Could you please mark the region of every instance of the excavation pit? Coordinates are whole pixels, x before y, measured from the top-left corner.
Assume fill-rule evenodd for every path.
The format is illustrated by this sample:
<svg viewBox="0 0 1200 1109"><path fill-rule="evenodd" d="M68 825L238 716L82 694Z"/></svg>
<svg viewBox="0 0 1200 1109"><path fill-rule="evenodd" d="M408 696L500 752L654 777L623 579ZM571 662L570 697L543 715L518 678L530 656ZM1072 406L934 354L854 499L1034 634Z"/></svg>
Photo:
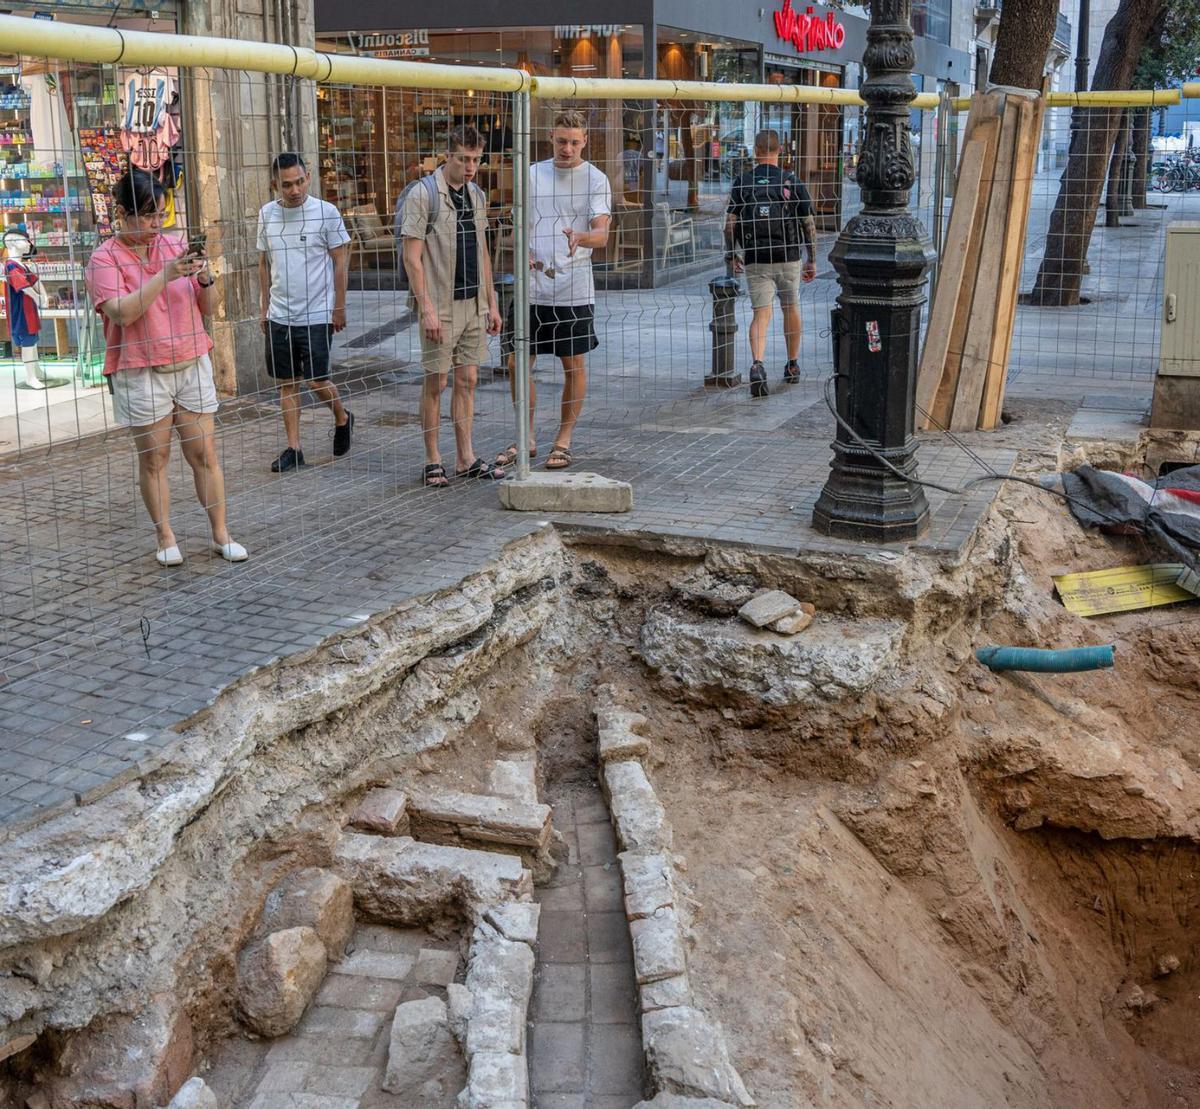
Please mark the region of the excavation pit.
<svg viewBox="0 0 1200 1109"><path fill-rule="evenodd" d="M116 794L89 815L36 829L5 889L0 1100L20 1107L163 1106L191 1075L236 1109L340 1098L338 1105L628 1104L670 1093L732 1105L1200 1106L1197 987L1200 627L1183 607L1082 622L1052 598L1047 567L1097 568L1138 557L1137 542L1085 536L1058 505L1022 487L1005 493L957 563L912 553L891 557L769 556L726 548L673 554L562 540L551 530L518 541L483 572L233 688L186 733L187 758ZM990 675L972 657L981 641L1071 646L1118 641L1117 670L1057 677ZM756 592L775 587L816 606L815 623L793 637L747 626L735 613ZM699 1043L710 1066L685 1065Z"/></svg>

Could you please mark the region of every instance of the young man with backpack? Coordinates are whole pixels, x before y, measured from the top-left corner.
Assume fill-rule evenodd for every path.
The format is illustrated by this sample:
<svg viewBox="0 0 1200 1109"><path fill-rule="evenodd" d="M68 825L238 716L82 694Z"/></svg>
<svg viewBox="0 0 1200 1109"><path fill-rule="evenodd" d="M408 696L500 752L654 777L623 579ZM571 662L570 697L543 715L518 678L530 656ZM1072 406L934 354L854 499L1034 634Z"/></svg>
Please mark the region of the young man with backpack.
<svg viewBox="0 0 1200 1109"><path fill-rule="evenodd" d="M735 273L745 272L753 311L749 337L752 357L750 384L752 397L761 398L770 393L763 361L775 297L779 299L783 320L787 358L782 381L789 385L800 381L798 359L802 325L797 293L801 282L810 283L815 277L815 222L810 194L794 174L779 167L780 139L777 130L761 130L755 138L755 167L738 177L731 190L725 231L727 254ZM802 246L806 261L800 263Z"/></svg>
<svg viewBox="0 0 1200 1109"><path fill-rule="evenodd" d="M396 225L401 247L402 284L409 286L409 304L419 316L424 380L420 411L425 447L424 486L445 487L450 483L440 457L439 434L441 396L451 369L454 376L451 403L456 449L455 476L496 481L506 476L502 467L478 457L473 446L474 397L479 365L487 352L488 336L500 333L501 325L486 237L486 197L474 182L483 154L484 140L477 129L467 125L450 133L446 163L432 174L409 185L398 199Z"/></svg>

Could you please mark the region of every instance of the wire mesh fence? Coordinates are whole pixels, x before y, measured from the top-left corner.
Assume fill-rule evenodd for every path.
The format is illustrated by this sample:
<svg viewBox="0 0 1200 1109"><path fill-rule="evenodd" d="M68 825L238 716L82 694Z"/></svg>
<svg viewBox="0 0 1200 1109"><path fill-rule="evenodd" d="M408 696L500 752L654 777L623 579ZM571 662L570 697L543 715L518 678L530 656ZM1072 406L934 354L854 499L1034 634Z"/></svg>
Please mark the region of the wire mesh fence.
<svg viewBox="0 0 1200 1109"><path fill-rule="evenodd" d="M390 590L395 564L426 587L470 562L472 489L522 462L587 468L589 451L658 451L682 474L696 463L672 432L709 428L750 436L797 416L834 370L828 323L839 289L829 254L841 227L862 208L856 177L864 109L851 104L746 100L533 98L493 89L333 84L233 70L70 63L21 58L12 84L0 90L0 193L6 230L24 232L5 247L44 289L36 344L10 340L0 381L0 481L5 491L0 559L0 669L25 700L62 708L39 718L83 756L100 758L112 734L149 735L264 656L238 632L244 623L286 638L295 612L352 626L338 595L351 587L365 612ZM1165 228L1197 204L1183 171L1191 157L1151 143L1146 206L1092 231L1079 307L1019 306L1009 381L1035 385L1070 378L1146 384L1156 365ZM954 112L913 111L909 130L918 174L910 205L930 230L946 218L960 123ZM753 253L755 168L770 164L795 226L787 273L769 273ZM1039 152L1021 288L1028 293L1044 254L1067 156L1048 120ZM532 360L529 438L513 413L521 350ZM225 563L212 544L245 546L255 577ZM122 697L121 677L137 668L153 696ZM151 182L132 198L117 189L131 166ZM78 694L101 691L105 707L80 719ZM147 283L173 264L172 298ZM406 540L405 532L440 537L433 554ZM1108 169L1108 154L1089 156L1087 177ZM16 775L3 788L15 795L33 786ZM314 631L288 642L296 650L321 640Z"/></svg>

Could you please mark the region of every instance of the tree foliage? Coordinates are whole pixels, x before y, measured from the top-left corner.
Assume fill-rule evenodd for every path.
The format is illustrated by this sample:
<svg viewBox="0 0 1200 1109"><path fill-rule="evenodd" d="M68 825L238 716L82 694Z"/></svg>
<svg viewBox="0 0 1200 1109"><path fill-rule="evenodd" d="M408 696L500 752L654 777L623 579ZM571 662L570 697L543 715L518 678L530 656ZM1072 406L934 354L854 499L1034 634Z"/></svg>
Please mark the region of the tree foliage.
<svg viewBox="0 0 1200 1109"><path fill-rule="evenodd" d="M1146 89L1173 87L1180 82L1194 79L1200 59L1200 0L1167 0L1152 27L1132 82L1132 87Z"/></svg>

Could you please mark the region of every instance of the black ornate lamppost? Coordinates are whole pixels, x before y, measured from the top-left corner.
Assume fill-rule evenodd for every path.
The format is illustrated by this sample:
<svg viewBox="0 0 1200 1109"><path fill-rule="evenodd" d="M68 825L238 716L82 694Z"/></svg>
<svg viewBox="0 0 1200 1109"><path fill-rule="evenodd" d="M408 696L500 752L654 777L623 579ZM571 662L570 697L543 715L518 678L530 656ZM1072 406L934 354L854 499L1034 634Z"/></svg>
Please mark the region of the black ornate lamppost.
<svg viewBox="0 0 1200 1109"><path fill-rule="evenodd" d="M915 63L910 0L871 0L864 64L868 75L860 91L867 107L857 180L862 190L863 211L848 221L830 255L842 287L834 314L837 428L831 472L813 510L813 525L819 532L838 537L886 542L914 538L927 527L929 510L922 488L905 479L916 477L916 444L913 437L915 392L921 310L926 300L926 275L932 260L932 248L922 223L908 211L908 197L915 175L909 132L909 104L916 92L910 75Z"/></svg>

